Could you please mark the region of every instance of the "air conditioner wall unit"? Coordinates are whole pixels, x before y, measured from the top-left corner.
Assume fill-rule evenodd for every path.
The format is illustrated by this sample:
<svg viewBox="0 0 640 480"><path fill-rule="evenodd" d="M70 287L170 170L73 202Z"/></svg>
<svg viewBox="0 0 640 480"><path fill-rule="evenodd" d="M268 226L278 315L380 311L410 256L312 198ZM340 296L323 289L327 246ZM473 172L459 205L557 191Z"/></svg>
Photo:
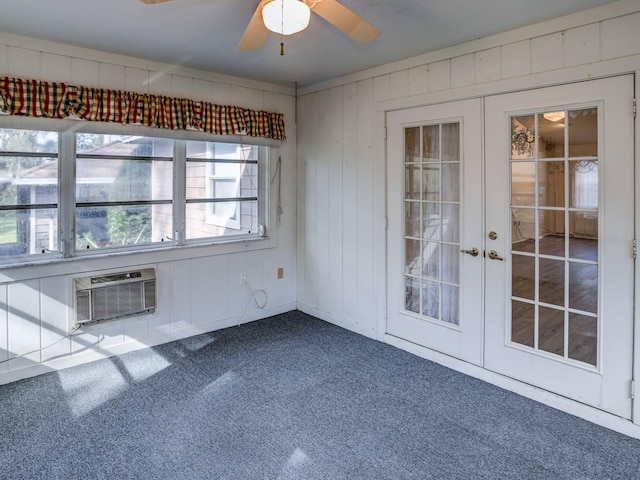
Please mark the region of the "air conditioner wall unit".
<svg viewBox="0 0 640 480"><path fill-rule="evenodd" d="M155 271L152 267L143 269L104 274L98 274L74 279L75 316L77 324L81 325L154 312L156 307L156 282Z"/></svg>

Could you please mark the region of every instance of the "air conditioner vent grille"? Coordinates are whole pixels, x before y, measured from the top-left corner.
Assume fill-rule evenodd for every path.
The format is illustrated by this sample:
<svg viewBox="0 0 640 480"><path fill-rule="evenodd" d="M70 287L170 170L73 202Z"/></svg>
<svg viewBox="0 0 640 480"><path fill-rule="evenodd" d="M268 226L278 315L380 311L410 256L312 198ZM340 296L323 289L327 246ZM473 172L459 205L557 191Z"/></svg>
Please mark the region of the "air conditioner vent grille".
<svg viewBox="0 0 640 480"><path fill-rule="evenodd" d="M76 322L80 324L91 322L97 322L121 317L154 312L156 305L156 285L155 272L152 268L143 270L80 278L75 280L76 306Z"/></svg>

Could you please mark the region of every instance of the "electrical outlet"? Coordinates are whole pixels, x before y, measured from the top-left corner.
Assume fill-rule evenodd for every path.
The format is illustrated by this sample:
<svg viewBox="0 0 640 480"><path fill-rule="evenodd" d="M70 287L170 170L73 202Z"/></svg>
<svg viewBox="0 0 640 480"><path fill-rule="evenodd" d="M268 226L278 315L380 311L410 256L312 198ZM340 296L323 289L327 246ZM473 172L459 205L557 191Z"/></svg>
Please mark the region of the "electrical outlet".
<svg viewBox="0 0 640 480"><path fill-rule="evenodd" d="M240 284L241 286L246 284L247 280L246 273L241 273L240 276Z"/></svg>
<svg viewBox="0 0 640 480"><path fill-rule="evenodd" d="M277 279L283 279L284 275L284 271L283 267L279 267L277 270Z"/></svg>

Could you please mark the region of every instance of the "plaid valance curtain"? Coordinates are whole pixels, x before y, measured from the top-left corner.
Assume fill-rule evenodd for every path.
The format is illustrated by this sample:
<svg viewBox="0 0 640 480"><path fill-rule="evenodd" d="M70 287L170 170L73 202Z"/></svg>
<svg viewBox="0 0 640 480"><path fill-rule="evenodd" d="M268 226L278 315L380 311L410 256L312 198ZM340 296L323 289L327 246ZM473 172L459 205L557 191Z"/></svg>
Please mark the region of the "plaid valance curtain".
<svg viewBox="0 0 640 480"><path fill-rule="evenodd" d="M285 131L283 114L251 110L235 106L226 106L216 105L208 102L123 91L76 86L60 82L49 82L0 76L0 110L11 115L51 118L74 118L91 121L141 125L172 130L193 130L220 135L239 134L285 140Z"/></svg>

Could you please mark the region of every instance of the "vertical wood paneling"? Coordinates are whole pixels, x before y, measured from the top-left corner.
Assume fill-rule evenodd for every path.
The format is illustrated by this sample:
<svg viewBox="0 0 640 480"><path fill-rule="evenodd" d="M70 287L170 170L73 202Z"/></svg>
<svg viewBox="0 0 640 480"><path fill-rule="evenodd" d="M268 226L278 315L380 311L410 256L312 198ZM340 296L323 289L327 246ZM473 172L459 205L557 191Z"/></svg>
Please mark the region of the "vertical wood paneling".
<svg viewBox="0 0 640 480"><path fill-rule="evenodd" d="M473 85L475 82L475 58L474 53L453 58L451 61L451 87L454 88Z"/></svg>
<svg viewBox="0 0 640 480"><path fill-rule="evenodd" d="M306 219L304 214L307 202L306 195L306 169L305 160L310 153L310 147L308 139L313 128L311 124L311 114L315 99L319 96L315 94L299 98L297 107L299 112L305 112L299 119L299 125L296 140L297 145L296 170L296 189L298 194L296 212L296 242L297 246L296 253L296 300L300 302L306 302L305 284L307 275L307 266L308 256L306 252ZM283 158L283 168L285 160Z"/></svg>
<svg viewBox="0 0 640 480"><path fill-rule="evenodd" d="M42 279L40 289L42 324L41 338L43 347L42 356L43 361L60 356L71 354L71 338L65 338L71 330L70 310L68 306L71 296L71 280L65 277L51 277Z"/></svg>
<svg viewBox="0 0 640 480"><path fill-rule="evenodd" d="M404 69L390 74L389 77L390 90L389 90L391 98L402 98L408 96L409 92L409 74L408 70Z"/></svg>
<svg viewBox="0 0 640 480"><path fill-rule="evenodd" d="M47 53L42 53L40 57L40 74L43 80L59 82L69 82L71 73L71 58L64 56Z"/></svg>
<svg viewBox="0 0 640 480"><path fill-rule="evenodd" d="M611 59L640 53L640 12L633 14L601 22L601 54L603 60Z"/></svg>
<svg viewBox="0 0 640 480"><path fill-rule="evenodd" d="M149 71L149 92L153 94L159 95L172 96L172 75L166 72Z"/></svg>
<svg viewBox="0 0 640 480"><path fill-rule="evenodd" d="M189 293L191 303L192 321L194 325L211 322L212 318L211 278L212 274L211 266L211 262L209 258L191 259L190 266L191 287Z"/></svg>
<svg viewBox="0 0 640 480"><path fill-rule="evenodd" d="M71 63L70 82L76 85L82 85L92 87L97 87L99 84L100 63L96 61L76 58L71 58Z"/></svg>
<svg viewBox="0 0 640 480"><path fill-rule="evenodd" d="M429 64L429 83L430 91L440 91L448 89L451 87L451 65L450 60L444 60Z"/></svg>
<svg viewBox="0 0 640 480"><path fill-rule="evenodd" d="M357 143L358 123L357 107L358 99L358 91L357 84L351 84L343 87L343 107L342 111L343 121L343 190L342 194L343 200L343 211L342 246L343 256L342 279L344 288L343 299L343 312L342 316L346 321L355 322L358 318L358 308L359 304L358 291L361 287L358 284L358 250L359 246L358 229L358 147Z"/></svg>
<svg viewBox="0 0 640 480"><path fill-rule="evenodd" d="M530 42L529 39L513 43L501 47L501 68L502 78L509 78L527 75L530 73L531 67Z"/></svg>
<svg viewBox="0 0 640 480"><path fill-rule="evenodd" d="M8 313L7 290L7 285L0 285L0 361L6 360L9 358L8 335ZM0 363L0 373L8 371L9 365L6 361L5 363Z"/></svg>
<svg viewBox="0 0 640 480"><path fill-rule="evenodd" d="M331 279L329 265L330 254L329 245L329 224L330 220L329 201L329 168L331 147L338 140L333 136L332 119L332 111L328 106L334 97L336 89L332 89L325 98L325 105L315 129L314 136L318 139L322 139L322 143L316 140L317 150L313 160L314 166L315 198L314 204L315 210L315 231L316 239L314 260L317 278L316 289L316 306L322 310L327 311L331 308L330 303L330 285Z"/></svg>
<svg viewBox="0 0 640 480"><path fill-rule="evenodd" d="M7 64L7 47L4 45L0 45L0 71L5 72L9 72Z"/></svg>
<svg viewBox="0 0 640 480"><path fill-rule="evenodd" d="M151 336L156 335L167 334L171 332L172 306L174 298L181 294L183 291L173 292L171 278L172 273L171 268L171 262L164 262L157 265L156 270L156 280L157 306L155 314L149 320L149 332Z"/></svg>
<svg viewBox="0 0 640 480"><path fill-rule="evenodd" d="M149 93L149 71L141 69L130 67L126 67L125 72L125 90L134 92L139 93Z"/></svg>
<svg viewBox="0 0 640 480"><path fill-rule="evenodd" d="M493 49L484 50L475 54L475 63L476 81L479 83L494 81L500 79L501 69L501 52L500 48L491 48Z"/></svg>
<svg viewBox="0 0 640 480"><path fill-rule="evenodd" d="M171 305L171 331L187 329L192 326L192 322L191 297L190 293L194 280L191 270L191 260L182 260L170 262L170 277L167 279L170 284L171 296L172 300Z"/></svg>
<svg viewBox="0 0 640 480"><path fill-rule="evenodd" d="M125 67L108 63L100 63L99 68L99 87L101 88L121 90L125 88Z"/></svg>
<svg viewBox="0 0 640 480"><path fill-rule="evenodd" d="M341 88L336 88L332 90L327 106L329 114L328 123L330 127L329 136L330 141L329 150L329 164L328 173L329 177L328 204L328 238L327 242L328 250L328 276L327 280L328 286L329 303L327 311L338 312L342 316L344 287L342 271L344 255L343 248L343 193L344 189L343 168L343 122L342 118L343 98L343 92Z"/></svg>
<svg viewBox="0 0 640 480"><path fill-rule="evenodd" d="M229 317L230 313L229 264L229 256L223 255L219 255L211 257L210 265L211 271L211 289L210 294L212 301L212 320L219 320Z"/></svg>
<svg viewBox="0 0 640 480"><path fill-rule="evenodd" d="M212 98L213 85L211 81L199 79L193 79L192 86L192 95L194 100L200 101L204 100L208 100Z"/></svg>
<svg viewBox="0 0 640 480"><path fill-rule="evenodd" d="M9 45L7 53L8 74L11 76L33 79L38 79L40 76L40 52L33 50L10 46Z"/></svg>
<svg viewBox="0 0 640 480"><path fill-rule="evenodd" d="M600 60L600 26L598 23L572 29L564 32L563 51L564 66L567 67L577 65L581 65L596 62Z"/></svg>
<svg viewBox="0 0 640 480"><path fill-rule="evenodd" d="M249 298L246 286L240 285L240 273L247 273L247 268L246 255L243 253L229 255L229 274L227 278L229 296L230 316L244 316L250 307Z"/></svg>
<svg viewBox="0 0 640 480"><path fill-rule="evenodd" d="M428 65L422 65L422 66L411 68L409 71L409 95L414 95L426 93L429 91L429 70Z"/></svg>
<svg viewBox="0 0 640 480"><path fill-rule="evenodd" d="M171 75L171 95L175 97L182 98L190 98L192 94L192 79L187 77L176 75Z"/></svg>
<svg viewBox="0 0 640 480"><path fill-rule="evenodd" d="M255 295L256 301L263 305L265 300L264 295L257 290L264 290L267 295L267 305L271 305L271 299L269 296L269 286L263 283L263 257L262 252L256 251L248 251L245 256L247 281L251 289ZM258 306L254 303L249 290L247 287L241 287L245 292L248 305L249 303L248 311L254 311L258 309Z"/></svg>
<svg viewBox="0 0 640 480"><path fill-rule="evenodd" d="M40 351L26 355L26 353L37 350L41 347L40 291L40 281L36 279L19 283L9 284L7 297L9 306L8 315L8 331L9 335L8 342L10 356L23 355L22 357L12 360L10 366L11 370L22 368L40 362L41 356Z"/></svg>
<svg viewBox="0 0 640 480"><path fill-rule="evenodd" d="M390 99L390 87L389 74L385 75L382 75L374 78L374 88L376 92L376 97L377 101L382 101ZM427 68L427 72L429 72L429 68ZM429 81L427 79L427 84Z"/></svg>
<svg viewBox="0 0 640 480"><path fill-rule="evenodd" d="M374 162L373 147L373 131L372 127L374 115L373 102L373 80L365 80L358 83L357 122L357 236L358 240L357 257L357 274L358 324L365 323L370 324L374 322L373 269L374 260L384 262L384 258L374 259L373 250L373 166Z"/></svg>
<svg viewBox="0 0 640 480"><path fill-rule="evenodd" d="M106 322L103 324L92 327L100 336L99 348L111 348L123 344L125 340L124 324L127 320L114 320L116 321Z"/></svg>
<svg viewBox="0 0 640 480"><path fill-rule="evenodd" d="M557 33L536 38L531 40L531 55L532 73L548 71L562 68L563 62L562 56L563 50L563 33Z"/></svg>

